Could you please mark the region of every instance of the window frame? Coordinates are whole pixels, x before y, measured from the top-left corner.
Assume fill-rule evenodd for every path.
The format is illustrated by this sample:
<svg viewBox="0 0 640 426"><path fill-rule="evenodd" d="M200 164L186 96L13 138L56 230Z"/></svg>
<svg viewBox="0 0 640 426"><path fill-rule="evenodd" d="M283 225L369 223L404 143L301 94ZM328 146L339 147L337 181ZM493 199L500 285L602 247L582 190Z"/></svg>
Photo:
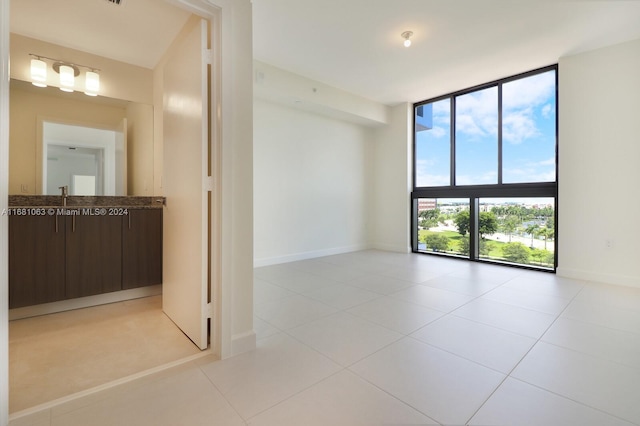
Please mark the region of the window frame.
<svg viewBox="0 0 640 426"><path fill-rule="evenodd" d="M440 96L421 101L413 104L412 178L411 206L411 248L414 253L437 255L443 254L418 251L418 198L468 198L470 209L470 251L468 260L494 263L539 270L549 270L529 265L521 265L480 259L477 239L479 203L479 198L509 198L546 197L554 199L554 211L555 243L553 272L555 272L558 262L557 254L558 238L558 183L559 179L558 168L559 142L558 125L559 121L558 76L558 65L554 64ZM548 182L503 183L503 142L502 127L503 121L502 86L507 83L550 71L555 71L555 181ZM456 185L456 97L486 89L492 87L498 87L498 184ZM416 120L416 112L418 107L440 101L445 99L450 99L450 180L448 186L440 186L422 187L416 186L417 171L416 162L417 143ZM456 258L467 259L457 255Z"/></svg>

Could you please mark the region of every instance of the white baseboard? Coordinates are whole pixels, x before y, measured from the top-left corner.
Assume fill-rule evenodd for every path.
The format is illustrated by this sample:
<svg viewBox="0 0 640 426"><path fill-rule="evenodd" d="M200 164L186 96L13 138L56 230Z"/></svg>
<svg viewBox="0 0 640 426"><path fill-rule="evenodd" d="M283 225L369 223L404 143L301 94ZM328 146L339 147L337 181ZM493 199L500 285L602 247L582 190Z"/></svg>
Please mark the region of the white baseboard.
<svg viewBox="0 0 640 426"><path fill-rule="evenodd" d="M256 333L252 330L250 331L232 336L231 351L231 356L235 356L245 352L248 352L256 349Z"/></svg>
<svg viewBox="0 0 640 426"><path fill-rule="evenodd" d="M603 273L567 268L558 267L556 270L556 275L563 277L587 281L631 287L640 288L640 277Z"/></svg>
<svg viewBox="0 0 640 426"><path fill-rule="evenodd" d="M154 285L126 290L85 297L65 300L13 309L9 310L9 320L14 320L31 317L84 308L134 299L162 294L162 285Z"/></svg>
<svg viewBox="0 0 640 426"><path fill-rule="evenodd" d="M348 246L304 252L286 255L267 258L254 259L254 267L260 267L273 265L297 261L310 259L327 256L352 252L370 249L372 247L367 244L360 244L358 245Z"/></svg>

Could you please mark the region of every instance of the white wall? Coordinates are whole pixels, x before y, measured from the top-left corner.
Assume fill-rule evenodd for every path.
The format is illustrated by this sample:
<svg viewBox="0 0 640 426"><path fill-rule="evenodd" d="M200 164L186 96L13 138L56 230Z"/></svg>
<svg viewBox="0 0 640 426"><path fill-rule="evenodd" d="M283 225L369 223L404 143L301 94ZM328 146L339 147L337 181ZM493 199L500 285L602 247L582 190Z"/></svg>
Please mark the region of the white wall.
<svg viewBox="0 0 640 426"><path fill-rule="evenodd" d="M154 147L153 142L154 138L153 109L152 105L137 103L131 103L126 107L127 124L127 194L138 196L152 196L154 188Z"/></svg>
<svg viewBox="0 0 640 426"><path fill-rule="evenodd" d="M558 275L640 287L640 264L638 260L640 233L637 223L637 216L640 211L638 188L640 181L640 130L638 126L640 114L640 39L631 42L559 59L559 142ZM606 240L611 240L611 247L607 247Z"/></svg>
<svg viewBox="0 0 640 426"><path fill-rule="evenodd" d="M258 61L254 61L255 75L255 85L254 96L258 98L287 106L295 105L296 109L303 110L341 120L348 121L367 126L386 124L388 120L388 106L379 103L328 85Z"/></svg>
<svg viewBox="0 0 640 426"><path fill-rule="evenodd" d="M406 252L410 251L410 206L412 146L412 120L413 108L411 104L405 103L392 108L389 115L389 125L376 129L375 140L375 149L373 159L373 179L371 184L374 189L374 194L371 206L373 214L371 241L374 248L391 251Z"/></svg>
<svg viewBox="0 0 640 426"><path fill-rule="evenodd" d="M372 130L363 126L255 98L254 103L254 265L259 266L315 257L367 248L371 231L368 218L371 187Z"/></svg>

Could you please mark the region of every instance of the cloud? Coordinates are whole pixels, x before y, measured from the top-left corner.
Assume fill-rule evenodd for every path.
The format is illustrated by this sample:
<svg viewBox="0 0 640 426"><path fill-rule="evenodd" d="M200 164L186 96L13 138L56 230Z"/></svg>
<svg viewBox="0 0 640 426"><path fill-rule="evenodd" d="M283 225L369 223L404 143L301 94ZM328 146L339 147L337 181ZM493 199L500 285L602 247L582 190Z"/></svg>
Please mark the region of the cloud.
<svg viewBox="0 0 640 426"><path fill-rule="evenodd" d="M536 164L540 166L555 166L556 162L556 160L555 156L545 160L543 160L537 163Z"/></svg>
<svg viewBox="0 0 640 426"><path fill-rule="evenodd" d="M508 183L525 182L550 182L554 181L556 177L555 168L555 156L547 159L538 161L526 161L525 159L521 159L519 164L512 167L505 167L503 170L503 180Z"/></svg>
<svg viewBox="0 0 640 426"><path fill-rule="evenodd" d="M497 171L490 171L475 175L456 175L456 185L474 185L489 184L493 184L497 183Z"/></svg>
<svg viewBox="0 0 640 426"><path fill-rule="evenodd" d="M434 138L441 138L446 135L448 135L448 128L446 129L442 127L433 125L435 126L429 131L430 135Z"/></svg>
<svg viewBox="0 0 640 426"><path fill-rule="evenodd" d="M422 160L416 161L416 186L446 186L450 184L450 178L449 174L436 174L430 173L431 166L435 165L436 161Z"/></svg>
<svg viewBox="0 0 640 426"><path fill-rule="evenodd" d="M527 108L544 104L554 95L555 89L555 72L551 71L545 73L539 74L529 77L508 82L503 85L503 110L507 112L511 110L518 109Z"/></svg>
<svg viewBox="0 0 640 426"><path fill-rule="evenodd" d="M497 134L498 115L497 100L497 88L494 87L459 96L456 101L456 133L468 136L474 139L481 137L491 136Z"/></svg>
<svg viewBox="0 0 640 426"><path fill-rule="evenodd" d="M443 100L433 103L433 112L434 116L443 117L449 117L450 115L450 103L451 103L449 99L443 99Z"/></svg>
<svg viewBox="0 0 640 426"><path fill-rule="evenodd" d="M551 117L553 112L553 106L550 102L555 93L555 72L549 72L521 79L503 84L503 138L506 143L519 144L527 140L542 135L536 124L536 111L540 111L541 116L545 118ZM496 135L498 125L497 88L494 87L460 96L456 99L456 131L460 135L469 136L471 140Z"/></svg>
<svg viewBox="0 0 640 426"><path fill-rule="evenodd" d="M555 181L555 168L543 168L526 166L522 168L505 168L503 172L504 173L503 180L508 183L529 182L550 182Z"/></svg>
<svg viewBox="0 0 640 426"><path fill-rule="evenodd" d="M481 137L488 136L488 132L481 126L481 122L471 115L458 115L456 118L456 132L464 134L468 136L475 137Z"/></svg>
<svg viewBox="0 0 640 426"><path fill-rule="evenodd" d="M514 144L520 144L525 140L540 135L540 132L537 128L531 109L527 109L516 112L505 114L503 118L503 127L502 131L503 139L506 142Z"/></svg>
<svg viewBox="0 0 640 426"><path fill-rule="evenodd" d="M420 174L416 174L416 183L418 187L444 186L448 186L450 183L450 179L449 175L442 175Z"/></svg>

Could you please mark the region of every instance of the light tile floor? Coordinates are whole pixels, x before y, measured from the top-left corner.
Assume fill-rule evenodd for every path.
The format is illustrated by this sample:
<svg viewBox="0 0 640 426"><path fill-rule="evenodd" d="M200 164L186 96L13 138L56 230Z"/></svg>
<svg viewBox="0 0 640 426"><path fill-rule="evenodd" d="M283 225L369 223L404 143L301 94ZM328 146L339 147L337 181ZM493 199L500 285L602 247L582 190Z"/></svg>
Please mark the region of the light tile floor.
<svg viewBox="0 0 640 426"><path fill-rule="evenodd" d="M142 425L401 425L640 425L640 290L559 278L552 274L430 256L364 251L255 269L255 330L258 336L258 349L220 362L209 357L14 421L11 426Z"/></svg>
<svg viewBox="0 0 640 426"><path fill-rule="evenodd" d="M149 297L13 321L9 323L10 397L10 413L17 412L169 363L197 354L199 350L175 325L162 311L161 296Z"/></svg>

